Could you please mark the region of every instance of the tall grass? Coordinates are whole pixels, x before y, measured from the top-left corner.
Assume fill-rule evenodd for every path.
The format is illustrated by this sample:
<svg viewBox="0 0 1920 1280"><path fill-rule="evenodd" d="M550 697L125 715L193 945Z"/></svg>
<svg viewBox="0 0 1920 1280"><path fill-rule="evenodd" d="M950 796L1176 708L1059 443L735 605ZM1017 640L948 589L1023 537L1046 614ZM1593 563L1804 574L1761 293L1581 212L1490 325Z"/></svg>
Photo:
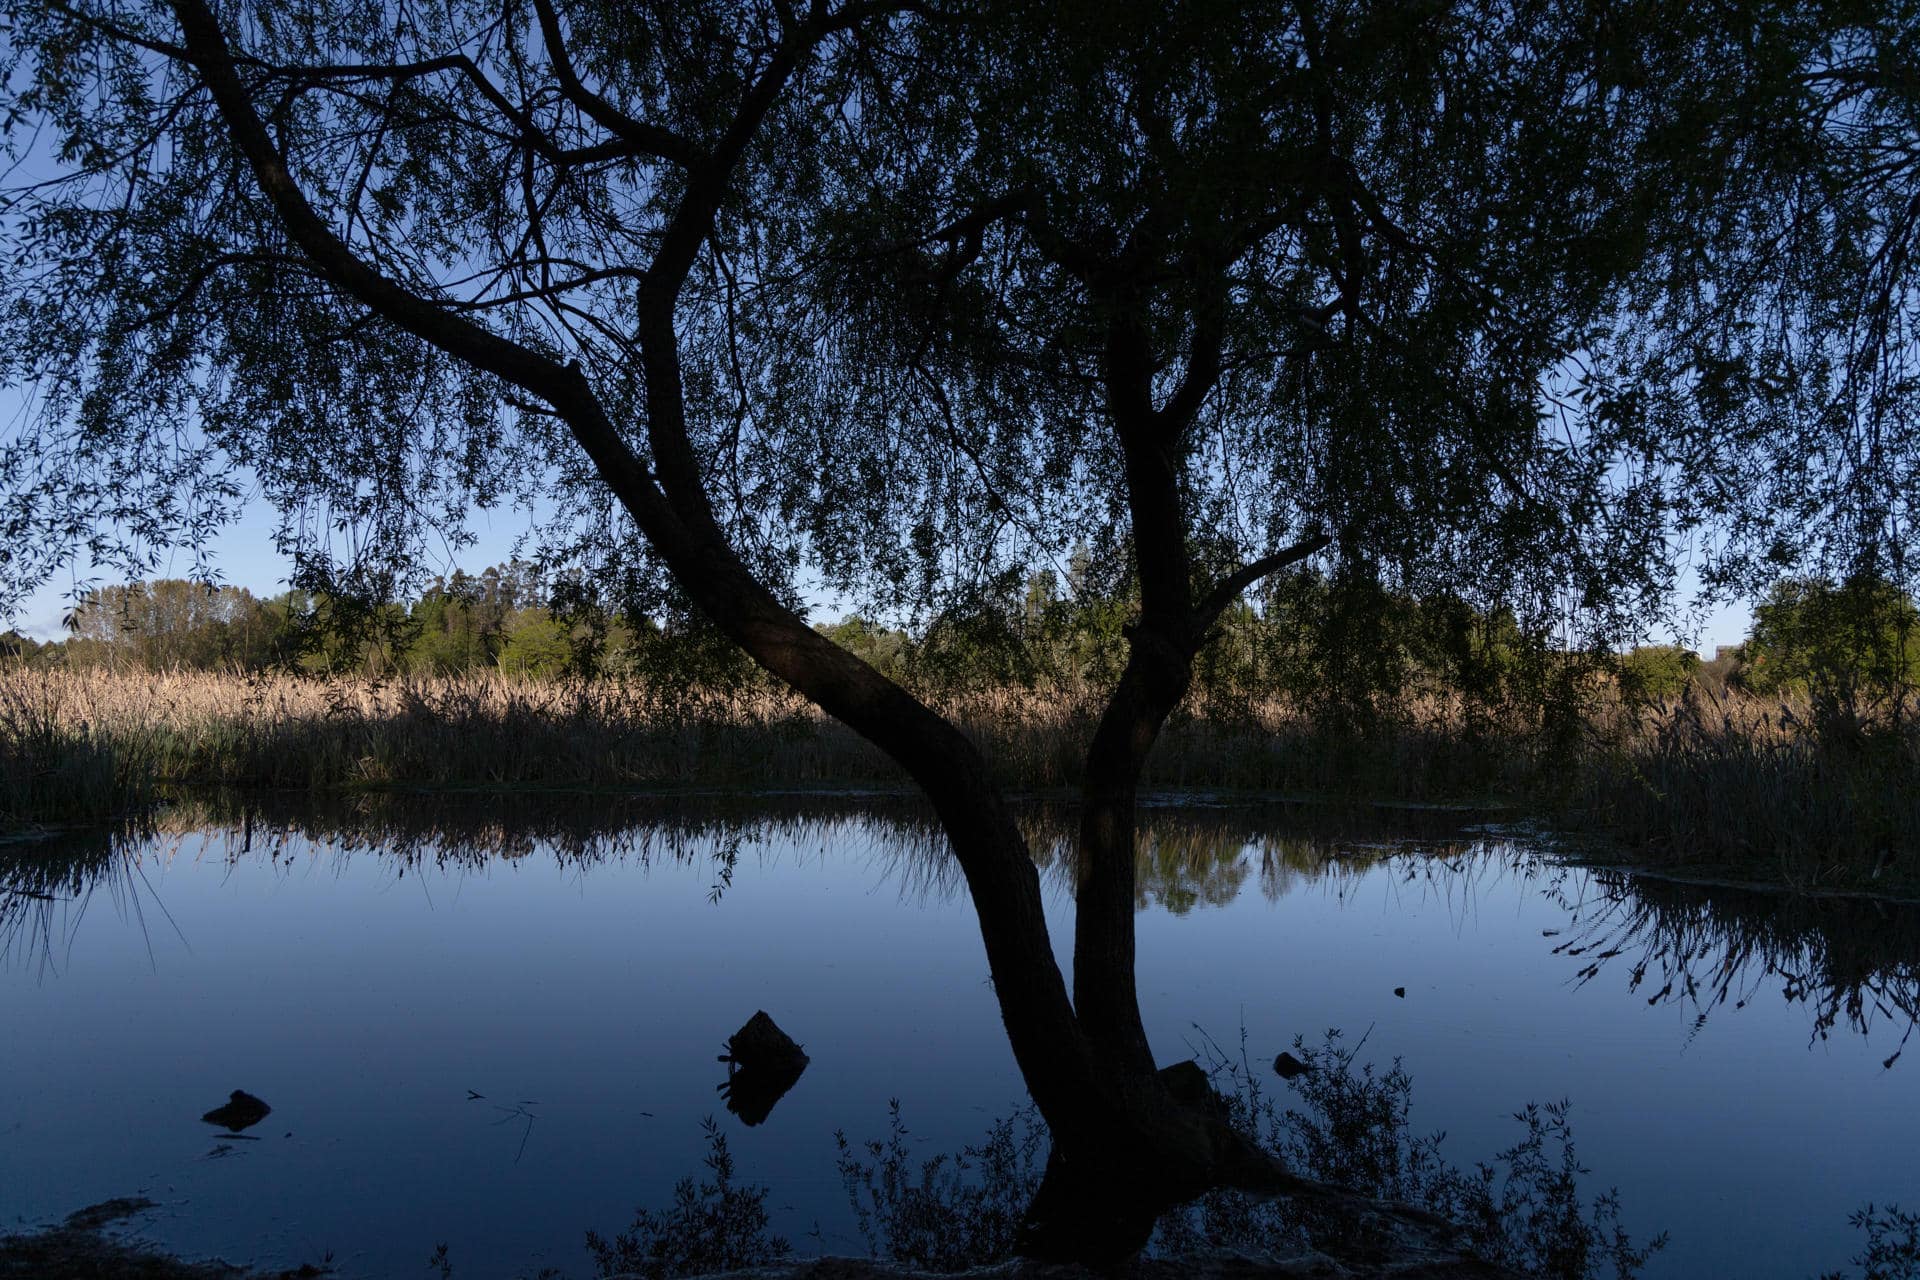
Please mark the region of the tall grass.
<svg viewBox="0 0 1920 1280"><path fill-rule="evenodd" d="M17 673L0 679L0 830L31 822L96 822L149 802L153 778L150 761L140 751L142 735L129 735L123 723L102 721L93 703L76 701L72 693L83 681Z"/></svg>
<svg viewBox="0 0 1920 1280"><path fill-rule="evenodd" d="M636 681L539 681L496 674L380 680L0 670L0 822L79 821L142 807L158 793L212 787L330 792L403 788L905 788L906 780L882 753L796 696L770 690L679 689ZM1280 701L1201 700L1171 720L1146 769L1145 786L1420 803L1517 805L1561 825L1604 834L1637 859L1819 888L1920 884L1920 730L1913 725L1817 724L1808 705L1694 687L1679 699L1651 705L1602 696L1581 720L1543 725L1538 716L1490 716L1441 698L1416 699L1362 730L1339 727ZM1073 787L1100 708L1088 693L995 689L943 698L938 704L978 743L1001 782L1028 792Z"/></svg>
<svg viewBox="0 0 1920 1280"><path fill-rule="evenodd" d="M1619 845L1652 862L1716 873L1737 869L1749 876L1809 888L1865 888L1920 885L1920 727L1911 722L1822 721L1806 701L1692 689L1676 700L1634 713L1617 707L1562 776L1554 798L1562 821L1606 831Z"/></svg>
<svg viewBox="0 0 1920 1280"><path fill-rule="evenodd" d="M881 752L798 697L773 691L674 690L628 681L561 682L483 675L447 677L296 679L185 672L165 674L14 670L0 673L0 768L76 768L78 760L125 761L159 785L319 789L394 786L522 785L559 787L905 785L905 778ZM1148 785L1293 791L1350 790L1360 764L1374 790L1400 798L1423 799L1464 785L1464 775L1436 735L1410 731L1378 760L1361 761L1354 746L1322 738L1308 721L1275 704L1223 715L1191 714L1174 720L1148 768ZM1074 785L1099 709L1089 698L1015 690L989 690L942 700L941 707L979 744L1002 781L1031 790ZM18 813L45 798L8 786ZM121 785L118 767L91 779L95 790Z"/></svg>

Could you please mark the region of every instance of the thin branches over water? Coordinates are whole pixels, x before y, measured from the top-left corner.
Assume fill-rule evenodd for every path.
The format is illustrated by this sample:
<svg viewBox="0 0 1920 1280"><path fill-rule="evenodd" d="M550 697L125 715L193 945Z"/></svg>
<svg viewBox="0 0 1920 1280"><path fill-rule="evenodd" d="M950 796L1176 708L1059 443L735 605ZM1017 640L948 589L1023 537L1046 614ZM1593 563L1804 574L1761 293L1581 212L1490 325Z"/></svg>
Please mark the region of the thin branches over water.
<svg viewBox="0 0 1920 1280"><path fill-rule="evenodd" d="M1920 1022L1920 905L1857 897L1805 897L1719 886L1688 884L1601 870L1555 886L1551 892L1570 909L1573 926L1553 947L1553 953L1582 961L1576 981L1586 984L1612 969L1625 969L1629 991L1645 994L1648 1004L1672 1003L1693 1011L1698 1026L1716 1009L1741 1008L1775 985L1785 1001L1806 1005L1812 1015L1811 1038L1824 1041L1837 1026L1866 1037L1884 1022L1898 1038L1883 1065L1891 1070Z"/></svg>

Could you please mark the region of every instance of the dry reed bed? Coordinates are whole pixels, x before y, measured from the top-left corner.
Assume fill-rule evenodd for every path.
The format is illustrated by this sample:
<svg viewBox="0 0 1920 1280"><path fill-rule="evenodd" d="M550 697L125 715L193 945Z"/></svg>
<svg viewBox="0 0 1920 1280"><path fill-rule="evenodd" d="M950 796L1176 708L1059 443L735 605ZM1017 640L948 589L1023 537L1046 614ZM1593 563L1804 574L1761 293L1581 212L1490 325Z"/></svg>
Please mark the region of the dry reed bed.
<svg viewBox="0 0 1920 1280"><path fill-rule="evenodd" d="M316 789L404 785L602 786L903 784L898 768L865 741L796 696L760 688L737 692L662 688L631 681L545 682L496 675L385 680L260 678L212 674L0 671L0 756L50 777L80 759L108 760L155 783ZM1171 722L1146 778L1152 786L1313 790L1353 774L1353 761L1327 749L1295 750L1312 725L1274 704L1226 715L1190 714ZM1041 789L1073 785L1099 710L1088 697L990 689L940 701L1010 784ZM1456 764L1457 753L1422 750L1420 729L1409 725L1377 773L1391 792L1418 799L1445 785L1437 767Z"/></svg>
<svg viewBox="0 0 1920 1280"><path fill-rule="evenodd" d="M497 675L393 680L254 678L203 673L143 674L0 671L0 820L71 821L105 817L148 802L160 788L223 786L321 791L419 786L568 788L904 786L900 772L872 746L796 697L761 688L735 691L669 689L635 682L540 682ZM1868 732L1813 731L1806 706L1733 694L1701 694L1650 708L1603 702L1570 733L1511 718L1470 717L1459 704L1427 698L1360 733L1336 730L1280 703L1205 702L1170 723L1144 778L1147 786L1342 795L1415 802L1506 797L1567 825L1608 832L1638 856L1814 886L1920 881L1920 739L1911 726ZM1005 689L947 698L940 703L980 745L1003 782L1029 790L1072 786L1098 711L1090 696Z"/></svg>
<svg viewBox="0 0 1920 1280"><path fill-rule="evenodd" d="M1817 888L1920 889L1920 726L1911 721L1876 724L1838 718L1819 725L1804 699L1757 698L1723 693L1699 694L1639 712L1615 707L1602 719L1559 790L1559 813L1605 830L1621 844L1661 863L1693 864L1704 869L1738 869L1755 878Z"/></svg>

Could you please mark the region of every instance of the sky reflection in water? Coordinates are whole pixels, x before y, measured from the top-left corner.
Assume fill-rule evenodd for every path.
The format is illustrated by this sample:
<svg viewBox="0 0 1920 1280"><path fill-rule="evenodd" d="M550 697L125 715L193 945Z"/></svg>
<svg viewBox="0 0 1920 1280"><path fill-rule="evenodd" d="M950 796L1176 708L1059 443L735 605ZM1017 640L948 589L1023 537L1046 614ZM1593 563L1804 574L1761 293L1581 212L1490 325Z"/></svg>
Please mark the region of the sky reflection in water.
<svg viewBox="0 0 1920 1280"><path fill-rule="evenodd" d="M585 1276L584 1229L616 1230L700 1165L702 1116L722 1116L743 1179L771 1185L776 1225L803 1251L860 1251L833 1162L832 1132L879 1136L893 1096L929 1155L971 1141L1023 1099L958 876L912 808L791 801L575 815L487 813L460 803L373 815L203 815L208 829L83 848L67 861L0 859L0 1073L0 1226L44 1221L112 1195L145 1194L161 1204L141 1233L185 1253L290 1265L332 1253L346 1275L419 1275L442 1240L463 1280L559 1268ZM1920 1203L1920 1053L1884 1066L1912 1028L1920 982L1920 912L1865 903L1794 904L1556 868L1502 836L1382 840L1271 835L1297 814L1185 807L1158 809L1143 869L1138 965L1143 1012L1163 1062L1187 1056L1208 1037L1268 1060L1297 1034L1370 1032L1367 1056L1406 1058L1420 1129L1445 1128L1454 1161L1482 1159L1518 1135L1509 1114L1525 1101L1572 1097L1575 1134L1596 1189L1617 1183L1634 1233L1673 1232L1652 1274L1811 1275L1855 1251L1845 1215L1862 1201ZM761 1007L804 1045L813 1062L764 1123L748 1130L722 1109L722 1042ZM1057 948L1069 944L1070 891L1047 814L1034 813ZM236 1088L261 1096L273 1113L237 1137L200 1121Z"/></svg>

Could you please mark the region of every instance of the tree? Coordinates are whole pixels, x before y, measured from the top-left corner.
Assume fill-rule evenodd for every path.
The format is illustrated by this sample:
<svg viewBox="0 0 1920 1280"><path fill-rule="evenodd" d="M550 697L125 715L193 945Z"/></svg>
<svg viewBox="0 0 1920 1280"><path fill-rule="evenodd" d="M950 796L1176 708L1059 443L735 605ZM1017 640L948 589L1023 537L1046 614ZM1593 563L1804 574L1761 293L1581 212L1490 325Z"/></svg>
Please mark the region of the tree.
<svg viewBox="0 0 1920 1280"><path fill-rule="evenodd" d="M339 602L408 570L424 537L460 537L469 507L551 498L550 545L638 617L688 603L757 664L886 750L928 794L968 883L1012 1049L1055 1142L1035 1221L1064 1252L1125 1251L1160 1205L1226 1179L1298 1186L1157 1074L1133 990L1136 779L1224 612L1263 577L1315 559L1356 592L1450 593L1477 613L1610 635L1658 604L1671 580L1669 539L1713 516L1739 534L1757 448L1712 454L1706 430L1776 393L1729 328L1707 373L1661 317L1726 315L1712 272L1769 237L1763 195L1784 172L1838 174L1819 197L1843 213L1913 180L1911 152L1848 170L1830 142L1912 91L1897 54L1913 27L1817 6L1505 3L1008 5L997 0L387 6L374 0L29 0L14 6L4 118L29 180L8 192L4 378L33 384L41 412L0 455L12 583L43 575L78 543L137 560L155 540L199 538L253 480L279 505L306 584ZM1009 617L1032 571L1073 556L1074 588L1138 601L1085 769L1071 995L1050 946L1030 852L968 738L896 683L807 624L796 604L798 567L891 613ZM1696 235L1700 207L1747 211ZM1861 224L1814 216L1802 239Z"/></svg>
<svg viewBox="0 0 1920 1280"><path fill-rule="evenodd" d="M95 654L107 662L130 662L151 671L179 668L216 669L254 669L265 665L271 656L274 630L265 607L243 588L220 587L183 579L163 579L92 589L77 603L69 622L77 652Z"/></svg>
<svg viewBox="0 0 1920 1280"><path fill-rule="evenodd" d="M1783 579L1755 609L1753 627L1744 650L1748 664L1745 680L1761 693L1798 689L1811 695L1822 726L1856 733L1864 717L1878 710L1898 725L1920 669L1920 608L1910 596L1884 579L1862 574L1839 584L1819 579Z"/></svg>
<svg viewBox="0 0 1920 1280"><path fill-rule="evenodd" d="M1617 674L1622 691L1631 699L1668 699L1680 696L1693 680L1702 664L1697 653L1683 646L1669 645L1636 646L1619 657Z"/></svg>

